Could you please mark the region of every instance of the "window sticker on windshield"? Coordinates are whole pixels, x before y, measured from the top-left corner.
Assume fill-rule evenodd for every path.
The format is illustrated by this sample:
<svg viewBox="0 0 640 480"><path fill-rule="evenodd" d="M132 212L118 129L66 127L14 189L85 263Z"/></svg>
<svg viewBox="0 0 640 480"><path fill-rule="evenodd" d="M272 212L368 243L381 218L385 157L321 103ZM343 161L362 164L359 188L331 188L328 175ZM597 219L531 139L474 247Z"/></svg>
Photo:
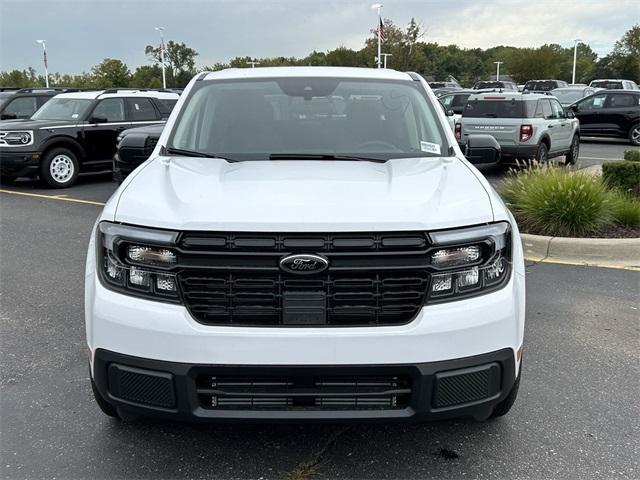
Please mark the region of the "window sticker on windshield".
<svg viewBox="0 0 640 480"><path fill-rule="evenodd" d="M70 116L72 117L70 118L75 119L79 117L79 114L77 113L75 113Z"/></svg>
<svg viewBox="0 0 640 480"><path fill-rule="evenodd" d="M424 141L420 141L420 146L421 150L430 153L436 154L440 154L441 153L439 145L434 143Z"/></svg>
<svg viewBox="0 0 640 480"><path fill-rule="evenodd" d="M139 105L136 103L133 105L135 106L135 110L139 111L140 109Z"/></svg>

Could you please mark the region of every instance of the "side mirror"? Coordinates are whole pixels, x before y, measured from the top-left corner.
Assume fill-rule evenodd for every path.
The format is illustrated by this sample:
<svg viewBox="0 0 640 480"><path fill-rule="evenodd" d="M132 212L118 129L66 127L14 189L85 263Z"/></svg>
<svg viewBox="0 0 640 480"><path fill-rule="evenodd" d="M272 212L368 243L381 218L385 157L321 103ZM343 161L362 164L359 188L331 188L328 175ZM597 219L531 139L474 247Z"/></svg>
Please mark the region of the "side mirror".
<svg viewBox="0 0 640 480"><path fill-rule="evenodd" d="M565 117L569 119L572 119L576 117L575 113L572 109L568 108L570 109L565 110Z"/></svg>
<svg viewBox="0 0 640 480"><path fill-rule="evenodd" d="M97 123L95 124L102 123L107 123L108 121L109 120L105 117L91 117L89 120L90 123Z"/></svg>
<svg viewBox="0 0 640 480"><path fill-rule="evenodd" d="M124 135L117 145L117 158L120 162L125 163L134 167L142 163L149 158L157 143L159 135L154 135L139 133L132 133Z"/></svg>
<svg viewBox="0 0 640 480"><path fill-rule="evenodd" d="M501 146L493 136L486 134L472 134L467 137L465 152L465 156L470 163L480 165L494 165L500 162L501 154Z"/></svg>
<svg viewBox="0 0 640 480"><path fill-rule="evenodd" d="M456 113L453 110L449 109L450 110L446 110L446 116L452 116Z"/></svg>

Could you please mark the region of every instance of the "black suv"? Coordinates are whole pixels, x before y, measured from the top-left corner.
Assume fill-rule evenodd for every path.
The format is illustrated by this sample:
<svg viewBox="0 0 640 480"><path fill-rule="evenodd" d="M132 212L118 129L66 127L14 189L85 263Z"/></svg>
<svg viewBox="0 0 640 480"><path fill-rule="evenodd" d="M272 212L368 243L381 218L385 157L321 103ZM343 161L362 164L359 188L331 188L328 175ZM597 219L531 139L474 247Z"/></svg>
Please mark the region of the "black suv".
<svg viewBox="0 0 640 480"><path fill-rule="evenodd" d="M567 82L560 80L530 80L525 83L523 88L523 92L549 92L557 88L563 88L568 86Z"/></svg>
<svg viewBox="0 0 640 480"><path fill-rule="evenodd" d="M575 113L576 117L580 120L580 129L583 136L626 138L635 146L640 146L640 90L608 90L597 92L574 103L567 108Z"/></svg>
<svg viewBox="0 0 640 480"><path fill-rule="evenodd" d="M0 120L27 119L31 117L39 108L56 95L64 92L77 91L77 89L49 88L50 89L42 88L27 88L23 89L3 89L0 92Z"/></svg>
<svg viewBox="0 0 640 480"><path fill-rule="evenodd" d="M74 184L80 172L109 170L116 150L116 139L123 130L131 127L164 123L179 97L177 93L152 90L104 90L60 94L48 102L28 120L17 122L0 122L0 174L5 180L23 176L38 176L52 188L65 188Z"/></svg>

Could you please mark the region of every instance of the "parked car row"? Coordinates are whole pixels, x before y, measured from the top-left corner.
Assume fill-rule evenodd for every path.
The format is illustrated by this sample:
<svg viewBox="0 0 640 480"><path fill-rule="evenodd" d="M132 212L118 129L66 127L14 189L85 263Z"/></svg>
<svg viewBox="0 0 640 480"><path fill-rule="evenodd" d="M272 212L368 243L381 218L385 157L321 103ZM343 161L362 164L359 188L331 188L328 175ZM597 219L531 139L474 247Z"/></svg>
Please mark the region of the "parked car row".
<svg viewBox="0 0 640 480"><path fill-rule="evenodd" d="M586 84L568 84L566 81L554 79L545 79L541 80L530 80L522 85L517 85L513 82L509 80L503 80L499 81L491 80L479 81L475 82L472 88L474 90L495 89L519 91L540 92L548 92L562 88L579 87L587 87ZM640 87L634 82L630 80L618 79L594 79L588 86L593 89L611 89L634 90L640 90ZM456 82L428 82L433 91L438 95L464 89Z"/></svg>
<svg viewBox="0 0 640 480"><path fill-rule="evenodd" d="M576 163L579 153L580 136L606 137L627 139L632 145L640 146L640 91L627 89L611 90L583 86L579 87L561 87L550 92L518 92L507 90L495 90L488 92L476 92L472 90L460 90L441 96L439 100L460 145L465 147L467 136L482 132L492 135L501 146L501 162L506 164L521 160L535 160L544 162L551 158L565 155L567 164Z"/></svg>
<svg viewBox="0 0 640 480"><path fill-rule="evenodd" d="M24 176L38 177L52 188L65 188L74 184L80 172L111 170L118 137L124 130L136 126L163 125L179 97L178 93L156 90L109 89L108 90L61 93L49 100L28 119L0 122L0 175L5 181Z"/></svg>

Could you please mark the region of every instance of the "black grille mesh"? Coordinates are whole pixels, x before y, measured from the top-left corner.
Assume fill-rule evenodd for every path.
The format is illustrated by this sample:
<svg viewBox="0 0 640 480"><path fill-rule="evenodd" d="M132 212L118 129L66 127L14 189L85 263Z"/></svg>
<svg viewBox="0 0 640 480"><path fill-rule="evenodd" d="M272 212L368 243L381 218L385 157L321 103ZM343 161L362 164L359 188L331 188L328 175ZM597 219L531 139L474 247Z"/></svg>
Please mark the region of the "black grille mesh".
<svg viewBox="0 0 640 480"><path fill-rule="evenodd" d="M110 391L116 396L121 399L136 403L167 408L171 408L175 406L175 400L171 376L168 374L155 374L153 371L146 374L123 367L112 365L110 369Z"/></svg>
<svg viewBox="0 0 640 480"><path fill-rule="evenodd" d="M500 371L497 367L493 367L467 373L455 374L446 374L446 376L438 376L436 382L436 386L433 405L437 408L467 403L487 398L494 394L494 383L491 376Z"/></svg>

